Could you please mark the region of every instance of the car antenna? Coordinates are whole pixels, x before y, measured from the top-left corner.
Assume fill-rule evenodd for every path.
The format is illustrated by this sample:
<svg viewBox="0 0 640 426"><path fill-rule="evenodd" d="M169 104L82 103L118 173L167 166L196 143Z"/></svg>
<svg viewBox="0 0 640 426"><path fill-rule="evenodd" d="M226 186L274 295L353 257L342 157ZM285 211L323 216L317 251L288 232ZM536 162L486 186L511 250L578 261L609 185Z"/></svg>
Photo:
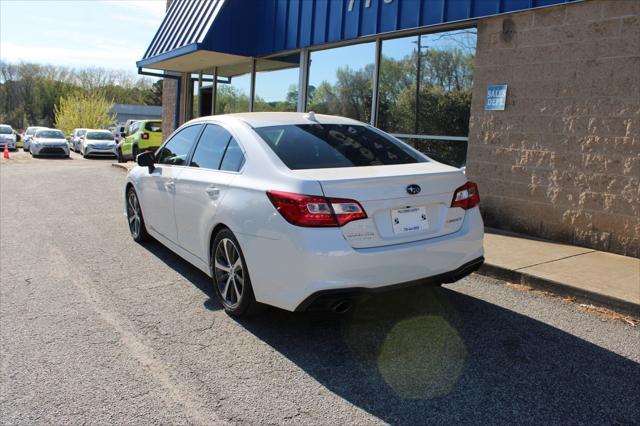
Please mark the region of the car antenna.
<svg viewBox="0 0 640 426"><path fill-rule="evenodd" d="M315 118L315 113L312 111L310 111L306 113L304 117L309 120L312 121L317 121L316 116Z"/></svg>

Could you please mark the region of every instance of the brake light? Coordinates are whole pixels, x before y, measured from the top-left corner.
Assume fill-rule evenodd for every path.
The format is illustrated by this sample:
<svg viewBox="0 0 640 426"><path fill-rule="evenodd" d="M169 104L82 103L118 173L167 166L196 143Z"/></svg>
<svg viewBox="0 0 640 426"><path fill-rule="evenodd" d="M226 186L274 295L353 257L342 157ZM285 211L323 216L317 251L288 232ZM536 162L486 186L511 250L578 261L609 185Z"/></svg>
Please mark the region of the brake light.
<svg viewBox="0 0 640 426"><path fill-rule="evenodd" d="M362 207L357 201L348 199L330 198L319 196L305 195L279 191L268 190L266 194L278 212L290 223L298 226L309 227L337 227L342 226L352 221L367 218L366 213Z"/></svg>
<svg viewBox="0 0 640 426"><path fill-rule="evenodd" d="M148 140L149 138L149 134L147 132L143 132L145 133L142 133L141 138L144 140Z"/></svg>
<svg viewBox="0 0 640 426"><path fill-rule="evenodd" d="M451 207L460 207L466 210L474 207L479 204L480 200L477 184L469 180L467 183L457 189L454 193L452 202Z"/></svg>

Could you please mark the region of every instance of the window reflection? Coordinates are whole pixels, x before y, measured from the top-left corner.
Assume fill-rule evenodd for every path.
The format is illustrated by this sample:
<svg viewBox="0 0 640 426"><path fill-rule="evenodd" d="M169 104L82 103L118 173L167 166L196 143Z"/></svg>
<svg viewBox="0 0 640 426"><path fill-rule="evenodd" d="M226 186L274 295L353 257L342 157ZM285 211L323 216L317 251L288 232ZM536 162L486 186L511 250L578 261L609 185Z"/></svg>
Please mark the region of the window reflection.
<svg viewBox="0 0 640 426"><path fill-rule="evenodd" d="M251 62L245 62L243 63L219 68L219 76L224 77L229 77L229 83L218 82L217 86L216 105L216 114L222 114L244 112L248 112L250 107L251 64Z"/></svg>
<svg viewBox="0 0 640 426"><path fill-rule="evenodd" d="M300 57L299 53L267 59L261 59L256 62L256 72L255 104L254 111L285 111L292 112L297 110L299 70Z"/></svg>
<svg viewBox="0 0 640 426"><path fill-rule="evenodd" d="M371 118L371 112L374 66L375 59L375 43L361 44L320 51L312 52L310 56L310 61L307 111L345 116L368 123Z"/></svg>

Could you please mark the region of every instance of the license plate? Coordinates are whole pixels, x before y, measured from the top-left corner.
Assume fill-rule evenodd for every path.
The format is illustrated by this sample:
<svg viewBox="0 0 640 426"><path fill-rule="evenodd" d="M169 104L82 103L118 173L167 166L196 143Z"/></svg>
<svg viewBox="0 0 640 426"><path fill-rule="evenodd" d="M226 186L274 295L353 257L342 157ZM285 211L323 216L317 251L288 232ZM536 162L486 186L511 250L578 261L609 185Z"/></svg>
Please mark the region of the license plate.
<svg viewBox="0 0 640 426"><path fill-rule="evenodd" d="M409 207L411 208L395 209L391 211L393 230L395 234L399 234L423 231L429 228L429 221L425 207Z"/></svg>

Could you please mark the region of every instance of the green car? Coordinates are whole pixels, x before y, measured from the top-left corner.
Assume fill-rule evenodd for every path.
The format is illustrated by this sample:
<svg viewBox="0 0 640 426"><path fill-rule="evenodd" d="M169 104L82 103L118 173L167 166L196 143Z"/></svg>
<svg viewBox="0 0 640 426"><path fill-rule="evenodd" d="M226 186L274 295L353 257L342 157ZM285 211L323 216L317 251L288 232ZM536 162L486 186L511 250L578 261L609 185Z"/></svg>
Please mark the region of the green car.
<svg viewBox="0 0 640 426"><path fill-rule="evenodd" d="M140 120L130 124L125 137L118 143L117 153L119 162L124 162L130 159L135 160L138 154L147 151L154 151L162 144L162 125L161 121L155 120Z"/></svg>

